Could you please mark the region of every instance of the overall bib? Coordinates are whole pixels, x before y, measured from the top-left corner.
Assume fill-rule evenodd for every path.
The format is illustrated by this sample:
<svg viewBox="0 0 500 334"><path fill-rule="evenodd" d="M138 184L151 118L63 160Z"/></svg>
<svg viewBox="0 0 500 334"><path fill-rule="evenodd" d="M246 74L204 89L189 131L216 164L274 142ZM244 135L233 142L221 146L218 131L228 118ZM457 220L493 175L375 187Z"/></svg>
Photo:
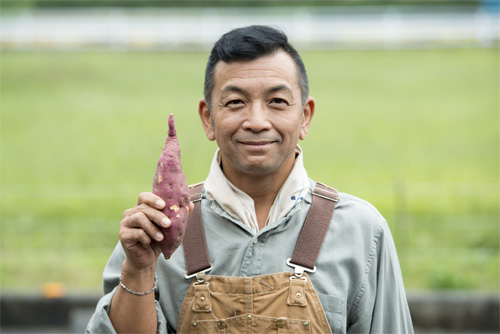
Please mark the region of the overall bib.
<svg viewBox="0 0 500 334"><path fill-rule="evenodd" d="M294 272L285 272L249 277L232 277L205 275L212 267L210 261L201 218L200 200L203 184L195 185L191 190L191 200L196 206L189 219L183 244L187 270L185 279L194 278L187 292L179 317L177 332L182 334L193 333L226 333L230 334L243 333L316 333L320 334L331 333L331 329L316 292L308 276L304 271L312 272L316 271L315 264L338 198L338 191L317 182L313 192L312 203L291 258L286 261L288 265L295 268Z"/></svg>

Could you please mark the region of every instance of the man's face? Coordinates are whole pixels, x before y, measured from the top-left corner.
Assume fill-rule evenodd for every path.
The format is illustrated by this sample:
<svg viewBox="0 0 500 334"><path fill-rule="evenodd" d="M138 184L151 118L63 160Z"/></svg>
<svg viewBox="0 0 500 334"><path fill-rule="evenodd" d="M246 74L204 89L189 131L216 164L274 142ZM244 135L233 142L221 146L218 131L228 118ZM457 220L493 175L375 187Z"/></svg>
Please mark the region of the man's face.
<svg viewBox="0 0 500 334"><path fill-rule="evenodd" d="M200 101L199 111L208 139L216 140L221 152L223 169L227 178L252 175L273 175L281 173L288 174L293 166L297 141L306 137L314 110L314 99L308 98L303 107L295 62L283 50L273 54L249 61L234 61L227 63L221 61L216 65L214 74L215 84L212 94L212 115L210 116L205 100Z"/></svg>

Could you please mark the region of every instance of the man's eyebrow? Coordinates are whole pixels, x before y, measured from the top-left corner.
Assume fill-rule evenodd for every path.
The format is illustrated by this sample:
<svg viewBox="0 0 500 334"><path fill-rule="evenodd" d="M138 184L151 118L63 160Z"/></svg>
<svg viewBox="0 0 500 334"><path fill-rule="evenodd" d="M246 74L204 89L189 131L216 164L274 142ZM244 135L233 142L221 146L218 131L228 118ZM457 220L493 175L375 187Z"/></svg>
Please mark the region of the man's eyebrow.
<svg viewBox="0 0 500 334"><path fill-rule="evenodd" d="M221 90L223 93L228 92L235 92L244 94L248 94L248 92L246 89L233 85L228 85ZM267 90L268 93L274 93L280 91L285 91L291 93L293 93L291 88L286 85L278 85L273 87L272 87Z"/></svg>
<svg viewBox="0 0 500 334"><path fill-rule="evenodd" d="M248 92L246 90L240 87L232 85L230 85L225 87L221 90L223 93L228 92L235 92L245 94Z"/></svg>
<svg viewBox="0 0 500 334"><path fill-rule="evenodd" d="M268 89L268 93L273 93L281 91L285 91L289 93L293 93L292 89L286 85L277 85L279 86L271 87L272 88Z"/></svg>

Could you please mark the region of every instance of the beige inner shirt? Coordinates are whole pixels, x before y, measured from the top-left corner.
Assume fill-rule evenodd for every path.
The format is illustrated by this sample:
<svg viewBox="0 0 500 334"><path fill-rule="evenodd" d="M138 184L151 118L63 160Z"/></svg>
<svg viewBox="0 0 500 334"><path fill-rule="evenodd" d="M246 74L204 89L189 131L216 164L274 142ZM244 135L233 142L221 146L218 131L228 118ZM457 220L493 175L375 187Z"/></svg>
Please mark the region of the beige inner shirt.
<svg viewBox="0 0 500 334"><path fill-rule="evenodd" d="M227 213L247 226L256 234L259 229L253 199L244 192L232 184L225 176L220 166L221 162L220 152L217 150L212 161L209 173L205 183L205 190L207 198L211 200L215 200ZM283 217L298 203L305 197L309 190L309 179L303 164L303 154L301 148L297 145L296 150L297 156L292 170L276 197L270 211L266 222L266 226Z"/></svg>

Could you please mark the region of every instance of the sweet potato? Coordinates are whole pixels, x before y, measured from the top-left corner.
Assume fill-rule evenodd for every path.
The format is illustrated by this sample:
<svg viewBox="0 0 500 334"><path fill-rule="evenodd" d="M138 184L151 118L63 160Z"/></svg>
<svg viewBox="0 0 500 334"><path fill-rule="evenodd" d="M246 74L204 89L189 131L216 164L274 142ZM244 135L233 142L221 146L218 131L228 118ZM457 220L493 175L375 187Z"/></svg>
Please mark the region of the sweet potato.
<svg viewBox="0 0 500 334"><path fill-rule="evenodd" d="M159 196L165 201L166 205L162 212L170 219L171 223L170 228L161 228L164 238L161 243L161 247L164 257L168 260L181 243L183 238L189 214L188 208L190 203L189 189L181 166L180 149L177 137L173 114L170 114L168 121L168 135L160 156L158 162L153 184L153 193Z"/></svg>

